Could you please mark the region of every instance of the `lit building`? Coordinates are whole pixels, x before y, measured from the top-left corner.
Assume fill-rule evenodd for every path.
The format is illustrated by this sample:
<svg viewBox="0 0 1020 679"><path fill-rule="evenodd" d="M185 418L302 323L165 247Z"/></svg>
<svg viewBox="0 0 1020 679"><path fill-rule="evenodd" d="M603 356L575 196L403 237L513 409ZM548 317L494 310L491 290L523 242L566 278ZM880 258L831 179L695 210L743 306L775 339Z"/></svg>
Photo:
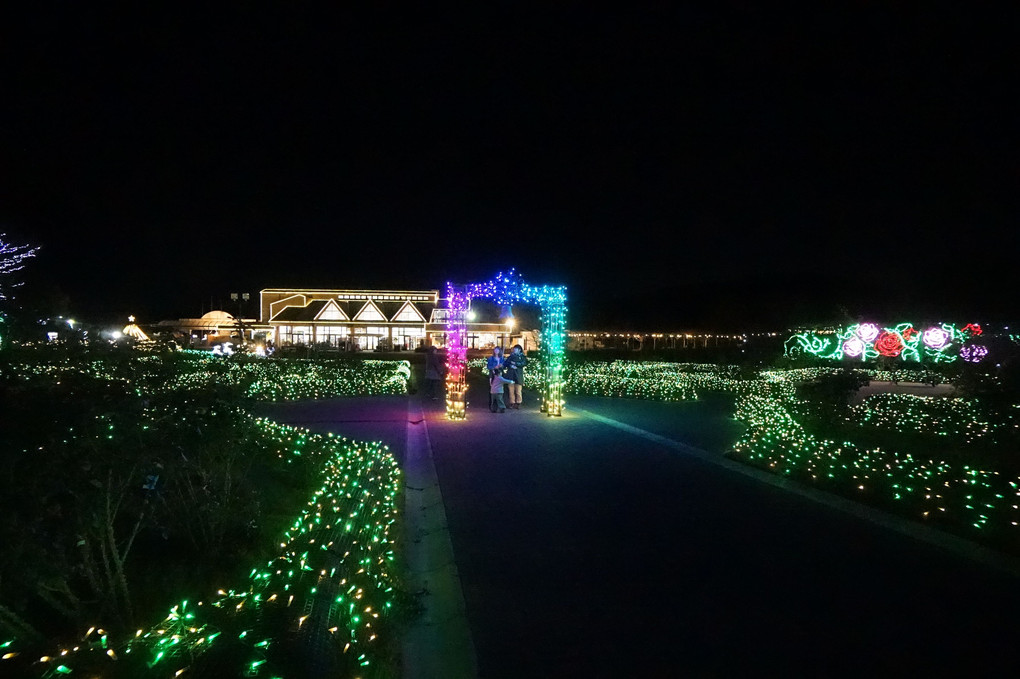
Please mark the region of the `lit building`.
<svg viewBox="0 0 1020 679"><path fill-rule="evenodd" d="M440 298L438 290L335 290L270 288L260 292L260 319L273 328L273 338L278 348L293 346L314 346L343 350L384 351L389 350L412 350L429 345L446 347L447 320L445 300ZM480 301L472 310L474 317L467 324L469 348L483 350L496 345L507 347L519 342L527 351L538 347L531 329L522 330L512 315L497 316Z"/></svg>
<svg viewBox="0 0 1020 679"><path fill-rule="evenodd" d="M156 334L170 333L171 337L185 348L206 348L224 342L242 343L247 342L264 343L271 331L270 327L253 319L236 318L225 311L216 310L205 313L201 318L185 318L173 320L163 320L151 327Z"/></svg>
<svg viewBox="0 0 1020 679"><path fill-rule="evenodd" d="M237 342L242 331L247 341L274 343L276 348L293 347L311 347L343 351L391 351L412 350L427 346L446 347L448 303L438 290L396 290L267 288L261 291L259 319L239 319L223 311L211 311L199 319L180 319L160 322L153 330L172 330L184 346L205 347L226 341ZM537 334L541 324L535 305L502 307L487 299L477 298L470 301L465 341L468 350L486 352L494 346L509 347L520 343L526 353L538 349ZM567 331L566 349L570 351L628 349L634 351L696 349L742 346L748 341L748 335L721 333L681 333Z"/></svg>

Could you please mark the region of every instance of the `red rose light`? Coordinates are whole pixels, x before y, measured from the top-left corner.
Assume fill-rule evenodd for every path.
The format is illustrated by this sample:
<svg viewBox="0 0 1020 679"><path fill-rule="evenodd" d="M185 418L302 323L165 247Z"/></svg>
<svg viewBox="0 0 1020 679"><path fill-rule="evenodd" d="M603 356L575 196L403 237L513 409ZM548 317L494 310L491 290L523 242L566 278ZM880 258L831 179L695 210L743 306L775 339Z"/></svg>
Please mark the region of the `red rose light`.
<svg viewBox="0 0 1020 679"><path fill-rule="evenodd" d="M902 339L897 332L884 331L878 337L875 343L875 348L881 356L895 357L900 355L904 348L904 344Z"/></svg>
<svg viewBox="0 0 1020 679"><path fill-rule="evenodd" d="M913 337L919 334L917 330L912 327L908 327L903 331L902 336L905 341L908 342L912 341Z"/></svg>

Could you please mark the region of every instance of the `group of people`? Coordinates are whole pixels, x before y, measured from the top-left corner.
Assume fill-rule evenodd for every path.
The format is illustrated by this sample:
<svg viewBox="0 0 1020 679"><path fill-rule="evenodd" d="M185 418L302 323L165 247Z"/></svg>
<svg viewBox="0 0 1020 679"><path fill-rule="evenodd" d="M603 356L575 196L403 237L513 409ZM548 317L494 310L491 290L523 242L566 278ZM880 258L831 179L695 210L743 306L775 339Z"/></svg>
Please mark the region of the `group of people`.
<svg viewBox="0 0 1020 679"><path fill-rule="evenodd" d="M487 359L487 368L489 373L490 389L490 411L494 413L504 413L507 408L514 409L519 409L522 402L524 375L524 368L528 361L523 352L521 345L517 344L512 347L510 354L504 357L500 347L494 347L492 355ZM504 385L509 385L509 405L504 400Z"/></svg>
<svg viewBox="0 0 1020 679"><path fill-rule="evenodd" d="M492 355L488 357L486 365L489 377L490 391L489 409L494 413L503 413L508 408L518 410L523 401L524 368L528 362L521 345L513 345L510 353L504 356L500 347L494 347ZM445 374L445 368L435 347L430 345L426 354L425 379L426 385L425 396L432 400L436 400L441 389L440 384ZM505 385L509 385L508 393L509 403L504 400Z"/></svg>

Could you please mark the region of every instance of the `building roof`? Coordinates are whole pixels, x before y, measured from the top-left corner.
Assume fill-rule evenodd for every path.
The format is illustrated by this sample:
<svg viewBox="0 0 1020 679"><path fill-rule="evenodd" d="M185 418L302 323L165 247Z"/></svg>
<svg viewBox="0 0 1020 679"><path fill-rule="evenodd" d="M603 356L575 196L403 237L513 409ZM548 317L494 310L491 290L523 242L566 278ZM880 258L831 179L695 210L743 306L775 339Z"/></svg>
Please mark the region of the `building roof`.
<svg viewBox="0 0 1020 679"><path fill-rule="evenodd" d="M426 322L430 322L431 320L432 312L438 305L432 302L412 302L412 303L422 315Z"/></svg>
<svg viewBox="0 0 1020 679"><path fill-rule="evenodd" d="M331 300L316 300L303 307L297 306L289 306L280 311L270 320L274 322L305 322L310 323L315 321L316 317Z"/></svg>
<svg viewBox="0 0 1020 679"><path fill-rule="evenodd" d="M216 321L225 323L234 321L234 317L230 314L221 310L214 310L206 313L200 318L203 320Z"/></svg>
<svg viewBox="0 0 1020 679"><path fill-rule="evenodd" d="M387 320L392 320L393 318L403 307L406 300L399 301L375 301L376 305Z"/></svg>
<svg viewBox="0 0 1020 679"><path fill-rule="evenodd" d="M221 328L235 328L239 323L250 329L254 328L267 329L271 327L267 324L262 324L256 319L236 319L232 317L228 320L203 318L198 318L167 320L162 320L150 327L171 328L179 330L217 330Z"/></svg>
<svg viewBox="0 0 1020 679"><path fill-rule="evenodd" d="M306 323L321 322L337 322L344 323L353 321L359 312L371 304L385 317L385 321L377 322L404 322L415 323L430 322L432 311L438 305L433 302L398 300L388 300L384 301L374 300L331 300L313 300L305 306L287 306L269 320L275 323L289 323L302 322ZM408 303L418 311L424 320L406 321L397 321L393 320ZM349 320L331 319L316 319L327 305L334 305L342 311Z"/></svg>
<svg viewBox="0 0 1020 679"><path fill-rule="evenodd" d="M261 294L277 294L284 293L320 295L324 294L332 296L339 294L352 294L376 298L385 295L393 295L405 298L409 296L427 296L434 299L438 297L439 291L434 289L430 290L376 290L354 289L331 289L309 288L268 288L261 290Z"/></svg>

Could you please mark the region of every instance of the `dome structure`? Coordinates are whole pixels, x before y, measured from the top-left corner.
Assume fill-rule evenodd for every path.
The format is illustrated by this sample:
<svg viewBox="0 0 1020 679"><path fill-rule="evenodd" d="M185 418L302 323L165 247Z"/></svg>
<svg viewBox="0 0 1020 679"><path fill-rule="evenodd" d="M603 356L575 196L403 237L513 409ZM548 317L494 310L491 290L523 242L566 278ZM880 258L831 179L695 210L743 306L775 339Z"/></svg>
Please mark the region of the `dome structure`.
<svg viewBox="0 0 1020 679"><path fill-rule="evenodd" d="M234 321L234 317L230 314L221 310L216 310L205 313L200 319L205 320L221 322L230 322Z"/></svg>

